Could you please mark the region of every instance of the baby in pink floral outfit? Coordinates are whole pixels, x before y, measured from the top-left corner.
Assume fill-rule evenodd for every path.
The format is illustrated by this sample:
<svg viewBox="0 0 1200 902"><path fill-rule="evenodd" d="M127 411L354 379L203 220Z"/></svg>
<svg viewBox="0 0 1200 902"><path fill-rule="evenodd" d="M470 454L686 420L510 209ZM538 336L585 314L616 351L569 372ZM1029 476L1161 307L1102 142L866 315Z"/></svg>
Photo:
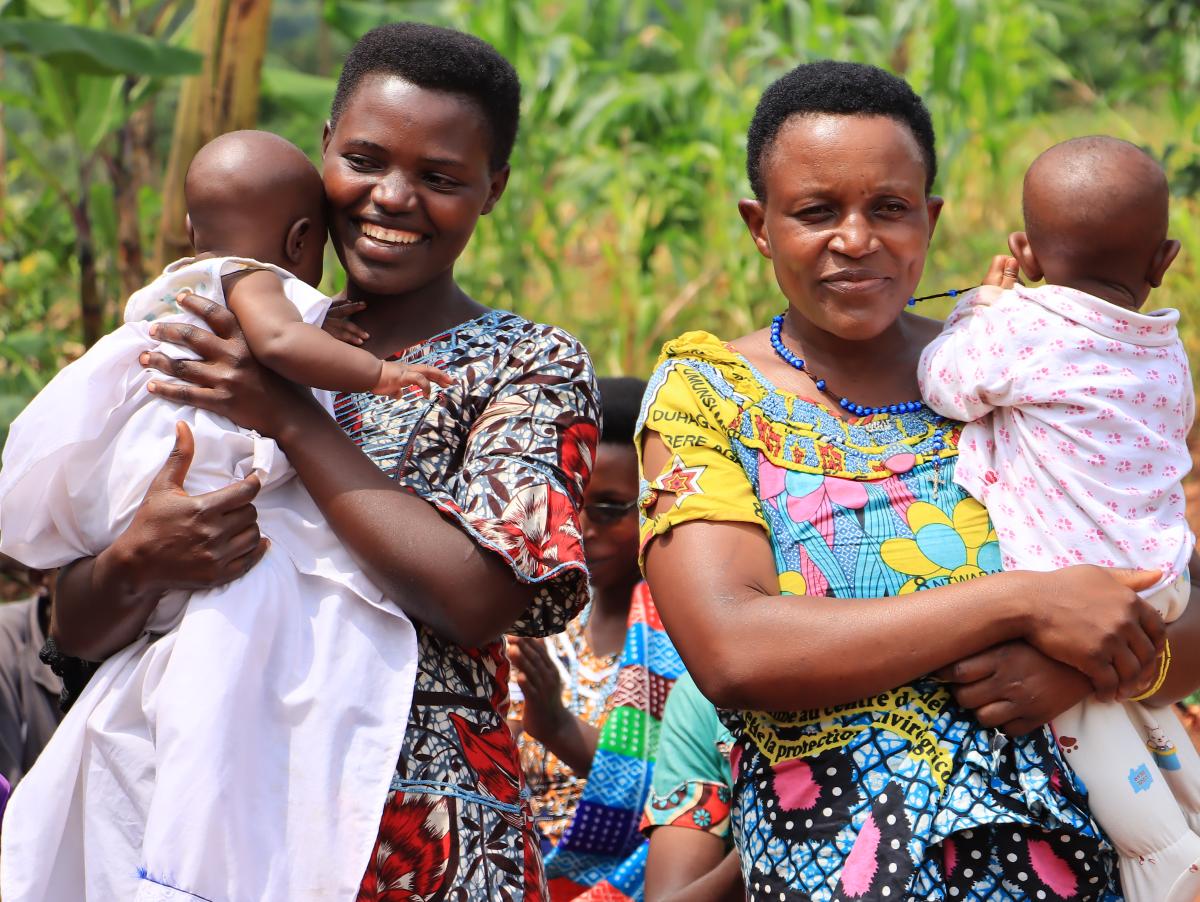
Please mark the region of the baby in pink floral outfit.
<svg viewBox="0 0 1200 902"><path fill-rule="evenodd" d="M1195 410L1187 356L1177 333L1178 310L1140 311L1179 251L1179 242L1167 238L1168 188L1162 168L1135 145L1098 135L1059 143L1037 158L1024 178L1025 231L1010 236L1010 248L1028 279L1046 281L1041 287L983 288L965 295L921 359L919 372L924 400L936 413L968 422L962 436L955 481L986 505L996 527L1005 569L1051 570L1082 563L1159 570L1163 578L1145 597L1169 621L1179 616L1189 600L1188 562L1196 542L1186 523L1182 479L1191 466L1186 440ZM1130 902L1192 901L1200 892L1200 761L1174 712L1133 702L1102 703L1091 698L1052 723L1065 758L1088 786L1090 810L1119 850L1123 891Z"/></svg>

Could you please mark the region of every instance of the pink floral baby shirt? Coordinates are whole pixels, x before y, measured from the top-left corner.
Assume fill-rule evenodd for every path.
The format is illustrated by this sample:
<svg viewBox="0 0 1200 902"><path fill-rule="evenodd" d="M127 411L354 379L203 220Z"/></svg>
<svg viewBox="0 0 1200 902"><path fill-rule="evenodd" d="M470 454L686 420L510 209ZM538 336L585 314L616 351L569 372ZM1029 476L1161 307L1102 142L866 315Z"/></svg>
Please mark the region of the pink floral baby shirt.
<svg viewBox="0 0 1200 902"><path fill-rule="evenodd" d="M960 441L955 481L986 506L996 527L1005 569L1049 570L1082 563L1162 570L1164 586L1185 572L1195 539L1186 523L1182 479L1192 465L1185 441L1194 417L1194 396L1187 356L1177 332L1178 310L1168 309L1145 313L1131 311L1070 287L1049 285L1008 290L986 287L963 295L940 335L924 350L918 372L925 402L938 414L968 422Z"/></svg>

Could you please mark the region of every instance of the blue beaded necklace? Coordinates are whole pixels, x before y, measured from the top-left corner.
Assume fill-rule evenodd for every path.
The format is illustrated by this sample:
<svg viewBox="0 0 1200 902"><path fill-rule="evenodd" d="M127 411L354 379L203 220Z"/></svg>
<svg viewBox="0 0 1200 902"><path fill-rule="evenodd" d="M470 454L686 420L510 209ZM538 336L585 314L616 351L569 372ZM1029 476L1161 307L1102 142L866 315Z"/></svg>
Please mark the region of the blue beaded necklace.
<svg viewBox="0 0 1200 902"><path fill-rule="evenodd" d="M827 392L827 382L807 370L804 360L787 348L782 339L782 328L786 312L773 317L770 332L770 339L773 350L786 363L811 377L818 391ZM898 414L915 412L923 406L921 399L880 406L868 406L856 404L845 397L838 397L838 403L841 408L860 417L877 414ZM955 298L968 289L952 289L945 292L919 297L911 297L907 302L908 307L915 306L918 302L941 297ZM935 439L935 450L942 450L941 439L940 433Z"/></svg>
<svg viewBox="0 0 1200 902"><path fill-rule="evenodd" d="M784 345L781 334L786 311L773 318L770 331L771 345L778 356L792 367L811 376L818 391L827 392L827 382L808 371L803 360ZM841 408L860 417L878 414L898 414L914 412L924 406L922 401L916 400L881 406L867 406L856 404L845 397L839 397L838 403ZM940 464L940 454L945 448L945 431L939 423L932 433L931 449L933 453L933 498L938 498L941 479ZM952 289L946 292L920 297L910 297L906 305L911 307L922 301L942 297L955 298L968 289Z"/></svg>

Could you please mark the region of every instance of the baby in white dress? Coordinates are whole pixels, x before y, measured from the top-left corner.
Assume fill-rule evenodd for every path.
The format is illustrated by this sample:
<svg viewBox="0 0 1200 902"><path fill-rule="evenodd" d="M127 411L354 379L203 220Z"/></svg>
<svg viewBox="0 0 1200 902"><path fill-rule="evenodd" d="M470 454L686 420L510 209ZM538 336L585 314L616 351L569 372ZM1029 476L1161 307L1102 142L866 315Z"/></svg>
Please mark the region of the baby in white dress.
<svg viewBox="0 0 1200 902"><path fill-rule="evenodd" d="M196 356L148 334L154 320L207 325L175 304L183 289L230 306L257 358L283 376L316 389L402 395L449 382L439 370L385 362L320 330L330 301L318 292L325 236L321 177L297 147L267 132L235 132L216 139L198 153L188 173L189 232L200 257L178 261L128 300L124 324L56 376L13 423L0 470L0 550L34 568L50 568L99 553L125 530L175 440L178 420L190 426L196 449L184 488L192 494L215 490L256 472L263 486L254 504L270 550L246 576L218 589L164 596L141 637L103 663L10 801L0 853L0 895L15 902L76 900L353 899L370 855L406 725L416 665L416 634L404 614L365 578L329 527L275 443L208 412L170 403L146 391L148 381L164 378L138 364L141 353L156 350L179 359ZM319 402L330 408L329 392L316 391Z"/></svg>
<svg viewBox="0 0 1200 902"><path fill-rule="evenodd" d="M1189 597L1188 562L1196 542L1186 522L1181 481L1191 466L1186 440L1195 410L1188 359L1176 330L1176 310L1139 311L1179 251L1179 242L1167 239L1168 189L1163 169L1136 146L1111 138L1090 136L1058 144L1040 156L1025 175L1024 194L1025 231L1012 234L1009 245L1026 277L1047 282L1042 287L983 288L965 295L921 359L919 375L925 401L935 412L965 422L955 480L985 505L995 524L1005 569L1049 570L1083 563L1161 571L1161 581L1144 596L1170 622L1181 614ZM1090 810L1118 849L1123 892L1130 902L1191 902L1200 892L1200 762L1174 711L1133 702L1101 703L1092 698L1052 722L1063 756L1087 785Z"/></svg>

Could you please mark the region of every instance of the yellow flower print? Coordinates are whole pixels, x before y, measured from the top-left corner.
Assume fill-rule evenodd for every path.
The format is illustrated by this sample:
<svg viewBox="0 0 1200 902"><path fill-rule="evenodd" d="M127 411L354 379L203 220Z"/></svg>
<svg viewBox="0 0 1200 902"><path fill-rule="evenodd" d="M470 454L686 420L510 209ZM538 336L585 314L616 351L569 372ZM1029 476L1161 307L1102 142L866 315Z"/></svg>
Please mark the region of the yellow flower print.
<svg viewBox="0 0 1200 902"><path fill-rule="evenodd" d="M900 594L974 578L1000 569L1000 551L995 532L983 507L973 498L965 498L956 505L951 518L933 504L921 500L908 507L907 520L914 537L888 539L881 547L882 560L896 571L913 577L900 588Z"/></svg>
<svg viewBox="0 0 1200 902"><path fill-rule="evenodd" d="M801 572L790 570L779 574L779 582L781 593L785 595L803 596L807 594L807 584L805 578Z"/></svg>

